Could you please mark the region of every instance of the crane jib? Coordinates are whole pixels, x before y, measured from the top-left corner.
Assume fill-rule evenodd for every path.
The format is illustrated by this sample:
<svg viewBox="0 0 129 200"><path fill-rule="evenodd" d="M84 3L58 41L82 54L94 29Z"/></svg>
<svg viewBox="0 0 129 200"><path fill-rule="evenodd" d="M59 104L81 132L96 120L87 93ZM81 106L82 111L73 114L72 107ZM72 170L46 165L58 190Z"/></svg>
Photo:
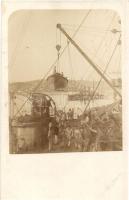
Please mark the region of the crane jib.
<svg viewBox="0 0 129 200"><path fill-rule="evenodd" d="M86 60L88 61L91 66L92 64L92 66L96 71L105 81L112 89L121 99L122 97L122 96L119 91L115 88L114 88L112 84L106 77L98 68L96 65L90 58L80 47L68 34L62 27L61 24L57 24L57 28L62 32L73 45L73 46L77 47L76 48L81 54L85 59Z"/></svg>

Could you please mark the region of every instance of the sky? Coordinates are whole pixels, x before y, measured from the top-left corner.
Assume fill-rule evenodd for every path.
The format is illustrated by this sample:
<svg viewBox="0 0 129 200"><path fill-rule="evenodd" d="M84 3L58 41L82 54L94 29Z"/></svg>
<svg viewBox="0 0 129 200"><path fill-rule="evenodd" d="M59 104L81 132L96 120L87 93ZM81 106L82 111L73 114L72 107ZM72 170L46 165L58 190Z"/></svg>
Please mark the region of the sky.
<svg viewBox="0 0 129 200"><path fill-rule="evenodd" d="M107 77L112 78L120 76L121 72L121 45L116 45L120 37L121 29L120 19L117 13L111 10L41 10L19 10L11 15L8 22L8 43L9 61L8 65L9 69L9 82L19 82L26 81L35 80L43 78L50 69L51 65L53 64L57 57L56 45L59 44L61 45L61 52L67 44L67 40L65 36L56 28L57 23L60 23L67 33L72 37L82 22L80 29L78 30L74 39L84 51L97 65L103 71L108 64ZM100 77L95 71L82 56L74 46L70 44L61 57L59 64L60 72L63 72L65 76L69 79L81 80L85 79L90 80L99 80ZM111 30L116 29L119 31L116 33L112 33ZM52 74L52 69L51 71L48 75ZM108 65L109 59L110 63ZM111 56L112 58L110 61Z"/></svg>

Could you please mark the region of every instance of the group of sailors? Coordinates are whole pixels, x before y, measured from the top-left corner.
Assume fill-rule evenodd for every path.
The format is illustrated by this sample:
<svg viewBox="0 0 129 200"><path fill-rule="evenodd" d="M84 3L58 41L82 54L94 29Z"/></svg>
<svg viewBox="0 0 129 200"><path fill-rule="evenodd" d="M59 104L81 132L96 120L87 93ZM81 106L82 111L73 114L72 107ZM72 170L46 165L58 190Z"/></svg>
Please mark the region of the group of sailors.
<svg viewBox="0 0 129 200"><path fill-rule="evenodd" d="M57 152L73 152L77 151L81 152L84 151L84 152L112 150L120 150L122 145L116 146L113 144L118 145L118 141L121 141L121 138L117 138L122 135L122 131L121 120L114 118L115 114L121 113L121 102L119 105L118 109L114 108L109 111L106 107L101 110L101 109L94 108L90 110L84 112L80 112L79 108L77 113L75 108L71 108L67 111L63 110L56 110L55 115L51 114L52 107L50 103L51 102L47 102L46 106L41 107L41 111L37 105L38 104L33 104L33 112L31 117L30 115L20 116L18 119L19 122L30 122L42 120L42 132L44 132L39 139L39 140L44 141L44 134L45 132L45 146L42 144L38 145L43 147L42 151ZM25 144L25 140L21 142Z"/></svg>
<svg viewBox="0 0 129 200"><path fill-rule="evenodd" d="M115 136L115 132L121 131L120 130L119 123L115 122L115 119L114 119L112 114L109 114L106 110L100 117L97 110L95 108L92 112L90 111L82 115L78 115L75 119L74 116L74 109L70 109L67 113L63 111L61 111L57 112L55 120L49 122L48 135L48 148L49 152L54 151L94 151L107 150L114 147L109 146L109 138L110 140Z"/></svg>

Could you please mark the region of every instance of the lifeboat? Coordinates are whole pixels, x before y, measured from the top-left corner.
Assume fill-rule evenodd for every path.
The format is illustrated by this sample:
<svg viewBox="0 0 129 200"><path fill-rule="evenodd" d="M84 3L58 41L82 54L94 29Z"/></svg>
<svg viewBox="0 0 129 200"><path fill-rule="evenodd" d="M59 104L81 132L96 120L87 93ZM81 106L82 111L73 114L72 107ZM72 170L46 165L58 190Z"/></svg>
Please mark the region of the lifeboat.
<svg viewBox="0 0 129 200"><path fill-rule="evenodd" d="M59 69L57 72L57 68L59 68L59 64L60 52L61 47L60 45L56 45L57 55L58 59L57 64L58 65L54 67L54 70L52 75L51 75L47 78L48 88L52 90L61 91L65 89L66 89L66 88L68 84L68 80L65 76L64 78L63 72L61 73L60 74Z"/></svg>
<svg viewBox="0 0 129 200"><path fill-rule="evenodd" d="M55 71L54 73L47 78L47 82L50 89L55 90L62 90L66 89L66 88L68 84L68 79L62 75L64 74L62 73L60 73Z"/></svg>

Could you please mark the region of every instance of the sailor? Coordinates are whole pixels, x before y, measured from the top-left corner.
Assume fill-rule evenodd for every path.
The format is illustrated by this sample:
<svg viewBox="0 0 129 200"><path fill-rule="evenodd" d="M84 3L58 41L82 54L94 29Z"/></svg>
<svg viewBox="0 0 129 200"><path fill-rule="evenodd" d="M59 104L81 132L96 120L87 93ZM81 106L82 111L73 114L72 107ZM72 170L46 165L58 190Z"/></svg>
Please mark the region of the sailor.
<svg viewBox="0 0 129 200"><path fill-rule="evenodd" d="M85 126L83 126L80 130L81 132L83 141L82 142L82 151L88 151L89 137L89 131L87 127Z"/></svg>
<svg viewBox="0 0 129 200"><path fill-rule="evenodd" d="M89 123L89 119L90 120L88 115L87 114L83 117L85 118L81 120L81 125L84 126Z"/></svg>
<svg viewBox="0 0 129 200"><path fill-rule="evenodd" d="M70 126L69 124L68 127L66 129L65 133L67 140L67 142L66 146L69 147L71 146L71 141L73 136L73 132L71 127Z"/></svg>
<svg viewBox="0 0 129 200"><path fill-rule="evenodd" d="M24 138L19 138L17 144L17 153L23 153L27 151L27 146L26 142Z"/></svg>
<svg viewBox="0 0 129 200"><path fill-rule="evenodd" d="M54 144L57 144L58 142L59 128L58 123L55 118L53 121L53 129L54 133L53 131L54 136L53 134L54 138L53 136L54 142Z"/></svg>
<svg viewBox="0 0 129 200"><path fill-rule="evenodd" d="M74 133L74 145L77 150L81 150L82 146L82 136L81 131L77 128L75 128Z"/></svg>
<svg viewBox="0 0 129 200"><path fill-rule="evenodd" d="M49 152L51 152L53 147L53 132L54 134L52 122L49 122L48 136L49 143L48 148Z"/></svg>
<svg viewBox="0 0 129 200"><path fill-rule="evenodd" d="M89 128L90 133L89 140L88 149L91 151L96 151L96 142L97 134L97 130L93 127L91 127L87 125L88 130Z"/></svg>
<svg viewBox="0 0 129 200"><path fill-rule="evenodd" d="M70 121L71 117L71 107L68 112L68 118Z"/></svg>

